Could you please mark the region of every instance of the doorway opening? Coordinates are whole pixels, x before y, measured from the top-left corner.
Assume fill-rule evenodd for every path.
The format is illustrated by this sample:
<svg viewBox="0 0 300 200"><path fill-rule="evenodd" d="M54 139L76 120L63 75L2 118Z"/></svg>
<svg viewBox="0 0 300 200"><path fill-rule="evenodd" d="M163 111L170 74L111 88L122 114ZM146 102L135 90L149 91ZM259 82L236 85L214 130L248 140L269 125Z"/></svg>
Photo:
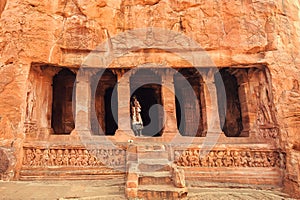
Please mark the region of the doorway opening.
<svg viewBox="0 0 300 200"><path fill-rule="evenodd" d="M95 135L114 135L118 127L118 99L117 88L115 89L117 85L117 77L110 69L106 69L97 73L93 78L93 83L98 87L92 88L92 94L96 94L92 99L92 105L95 106L91 113L91 123L92 133Z"/></svg>
<svg viewBox="0 0 300 200"><path fill-rule="evenodd" d="M52 113L52 117L51 124L55 134L70 134L71 132L75 127L75 125L73 115L73 105L72 100L74 95L73 92L74 83L76 78L76 75L68 69L64 68L57 74L53 77L53 94Z"/></svg>
<svg viewBox="0 0 300 200"><path fill-rule="evenodd" d="M220 91L220 88L217 87L218 106L219 110L220 123L222 130L227 137L239 137L243 129L243 124L239 94L239 88L237 78L233 75L231 74L229 69L220 69L220 73L225 87L225 94ZM226 101L223 100L226 99Z"/></svg>
<svg viewBox="0 0 300 200"><path fill-rule="evenodd" d="M202 137L206 135L205 130L206 122L203 116L203 112L205 112L204 92L202 86L203 81L201 76L197 69L193 68L188 68L184 69L180 69L174 76L174 83L176 98L175 97L176 109L177 126L181 135L185 136L194 137Z"/></svg>
<svg viewBox="0 0 300 200"><path fill-rule="evenodd" d="M115 92L113 87L111 87L107 89L106 88L104 97L105 101L105 125L106 123L105 130L105 135L114 135L117 129L118 129L117 118L115 121L114 116L117 116L117 112L118 104L117 99L112 99L112 95L117 97L117 94L115 94L113 95L113 92L117 93L117 91L116 89Z"/></svg>
<svg viewBox="0 0 300 200"><path fill-rule="evenodd" d="M153 137L157 137L162 135L163 126L164 112L162 107L161 90L161 77L157 75L148 69L142 69L137 71L134 75L132 75L130 79L131 91L131 100L134 95L139 102L141 107L141 112L140 112L144 127L142 131L143 136Z"/></svg>

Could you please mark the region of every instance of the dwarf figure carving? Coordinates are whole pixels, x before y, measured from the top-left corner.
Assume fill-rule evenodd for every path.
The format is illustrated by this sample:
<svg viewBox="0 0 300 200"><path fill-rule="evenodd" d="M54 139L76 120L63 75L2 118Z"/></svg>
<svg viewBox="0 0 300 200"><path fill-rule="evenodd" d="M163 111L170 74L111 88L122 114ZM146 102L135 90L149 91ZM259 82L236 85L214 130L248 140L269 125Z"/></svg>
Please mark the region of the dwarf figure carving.
<svg viewBox="0 0 300 200"><path fill-rule="evenodd" d="M211 167L215 167L215 152L211 151L211 153L210 151L207 157L208 157L207 161L208 159L208 166Z"/></svg>
<svg viewBox="0 0 300 200"><path fill-rule="evenodd" d="M26 156L24 160L24 164L31 166L33 164L34 160L34 154L32 150L31 149L27 149L26 152Z"/></svg>
<svg viewBox="0 0 300 200"><path fill-rule="evenodd" d="M224 165L227 167L232 167L233 165L233 159L231 155L231 152L228 150L225 155L224 161Z"/></svg>
<svg viewBox="0 0 300 200"><path fill-rule="evenodd" d="M64 150L63 161L63 165L68 166L69 164L69 158L70 158L68 149L66 149Z"/></svg>

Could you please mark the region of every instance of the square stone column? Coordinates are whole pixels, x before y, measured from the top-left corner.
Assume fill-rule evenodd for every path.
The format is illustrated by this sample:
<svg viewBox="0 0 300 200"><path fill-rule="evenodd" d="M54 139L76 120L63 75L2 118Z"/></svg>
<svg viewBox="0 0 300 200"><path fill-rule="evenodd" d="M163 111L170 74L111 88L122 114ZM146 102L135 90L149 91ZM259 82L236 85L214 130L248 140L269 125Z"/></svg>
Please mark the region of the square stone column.
<svg viewBox="0 0 300 200"><path fill-rule="evenodd" d="M174 78L174 74L177 72L173 69L165 69L165 70L162 75L162 89L161 93L162 97L162 101L165 113L164 114L164 127L162 136L164 137L171 138L176 137L174 136L179 135L179 132L177 128L176 109L175 97Z"/></svg>
<svg viewBox="0 0 300 200"><path fill-rule="evenodd" d="M253 131L253 126L255 122L256 118L256 116L255 109L251 109L251 103L250 101L251 97L249 80L247 70L238 69L233 72L233 73L236 77L238 82L239 87L238 92L241 109L243 128L241 135L242 137L251 136L251 131Z"/></svg>
<svg viewBox="0 0 300 200"><path fill-rule="evenodd" d="M216 71L215 69L209 69L209 71L203 75L204 83L205 83L203 86L205 99L205 103L207 122L207 136L212 133L214 134L218 134L222 133L222 131L220 125L220 120L218 106L218 99L217 92L214 75L215 75Z"/></svg>
<svg viewBox="0 0 300 200"><path fill-rule="evenodd" d="M75 125L75 129L78 135L81 136L90 136L91 134L91 77L93 72L88 70L89 69L80 69L80 70L77 75L76 82L76 92L75 96L76 106Z"/></svg>
<svg viewBox="0 0 300 200"><path fill-rule="evenodd" d="M37 107L38 111L37 114L39 125L39 129L37 137L39 139L47 139L50 135L54 133L51 122L52 122L52 118L53 88L52 86L53 82L53 78L60 70L60 68L51 67L47 67L41 66L38 71L38 84L36 85L37 91L37 96L41 98L37 98Z"/></svg>
<svg viewBox="0 0 300 200"><path fill-rule="evenodd" d="M201 106L200 109L202 121L203 130L201 136L204 137L206 136L208 130L207 119L206 101L205 98L206 94L205 96L205 86L206 88L204 81L202 80L200 80L200 93L199 91L200 98L200 102Z"/></svg>
<svg viewBox="0 0 300 200"><path fill-rule="evenodd" d="M46 73L41 76L40 81L41 79L40 86L41 87L40 94L41 99L40 102L40 107L44 109L40 109L40 129L38 138L48 138L51 133L52 135L53 131L53 130L51 126L52 116L52 112L53 92L52 85L54 73L50 74L46 74Z"/></svg>
<svg viewBox="0 0 300 200"><path fill-rule="evenodd" d="M131 128L130 107L130 79L131 73L130 71L126 73L125 72L127 71L123 70L116 70L115 73L117 74L118 84L118 130L116 131L115 138L116 136L118 141L126 141L131 138L135 136Z"/></svg>

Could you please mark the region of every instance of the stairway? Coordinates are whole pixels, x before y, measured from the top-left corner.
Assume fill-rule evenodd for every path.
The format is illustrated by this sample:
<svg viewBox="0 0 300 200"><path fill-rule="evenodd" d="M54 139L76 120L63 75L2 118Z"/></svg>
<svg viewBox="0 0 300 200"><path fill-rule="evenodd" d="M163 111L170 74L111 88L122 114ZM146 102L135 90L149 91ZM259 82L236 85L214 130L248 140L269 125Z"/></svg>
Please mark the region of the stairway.
<svg viewBox="0 0 300 200"><path fill-rule="evenodd" d="M142 144L140 145L129 145L127 153L127 177L125 190L126 196L130 199L180 199L186 197L187 193L187 187L176 187L174 183L174 165L172 165L172 161L170 161L168 152L165 145Z"/></svg>

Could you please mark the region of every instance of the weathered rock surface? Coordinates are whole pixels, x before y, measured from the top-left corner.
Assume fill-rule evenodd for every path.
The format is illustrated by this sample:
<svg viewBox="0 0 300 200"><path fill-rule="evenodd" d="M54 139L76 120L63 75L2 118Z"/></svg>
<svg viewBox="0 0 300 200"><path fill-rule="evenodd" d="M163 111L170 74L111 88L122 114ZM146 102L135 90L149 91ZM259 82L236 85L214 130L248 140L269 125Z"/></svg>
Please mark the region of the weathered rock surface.
<svg viewBox="0 0 300 200"><path fill-rule="evenodd" d="M112 1L108 0L91 1L83 0L57 0L53 1L45 0L1 0L0 5L0 125L0 146L9 149L10 158L14 157L18 162L11 162L7 169L17 172L20 168L22 142L25 138L24 127L26 104L26 92L29 70L32 63L43 63L71 67L78 67L89 51L94 49L109 37L113 37L127 30L150 27L157 27L182 33L196 41L209 54L217 67L264 64L269 68L272 79L272 90L280 131L276 144L287 154L287 164L285 178L285 187L288 192L300 195L300 143L299 129L300 125L300 94L299 89L300 65L300 1L290 0L283 1L279 0L247 0L243 1L227 0L216 1L212 0L174 0L116 0Z"/></svg>

